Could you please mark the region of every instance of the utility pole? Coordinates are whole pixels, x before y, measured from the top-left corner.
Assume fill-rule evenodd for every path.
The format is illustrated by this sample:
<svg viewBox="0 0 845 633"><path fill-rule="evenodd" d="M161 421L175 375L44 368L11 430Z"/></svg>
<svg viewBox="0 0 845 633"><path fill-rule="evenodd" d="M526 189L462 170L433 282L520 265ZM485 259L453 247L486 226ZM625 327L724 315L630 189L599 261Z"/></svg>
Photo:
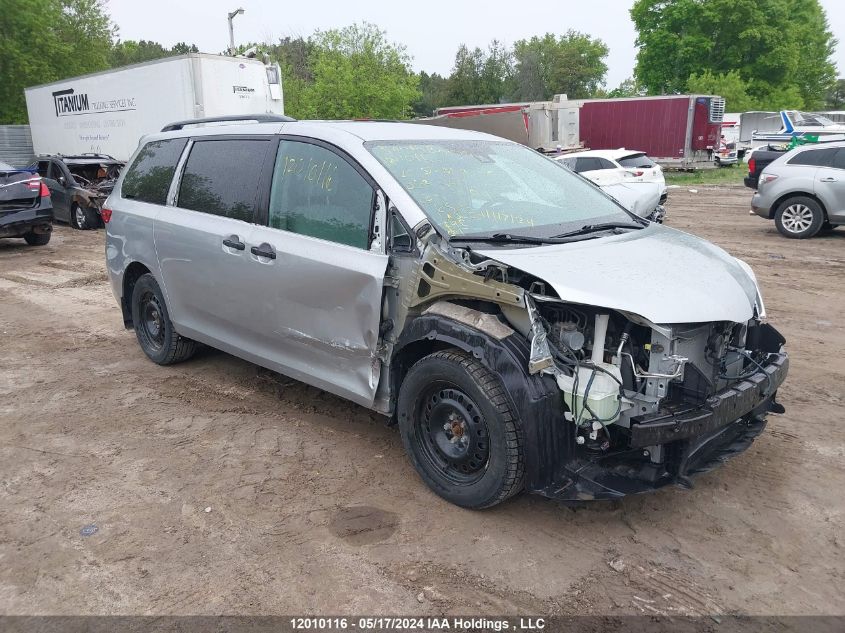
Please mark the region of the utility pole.
<svg viewBox="0 0 845 633"><path fill-rule="evenodd" d="M240 8L232 12L228 13L228 24L230 44L229 52L231 56L235 55L234 33L233 30L233 21L234 17L245 12L243 8Z"/></svg>

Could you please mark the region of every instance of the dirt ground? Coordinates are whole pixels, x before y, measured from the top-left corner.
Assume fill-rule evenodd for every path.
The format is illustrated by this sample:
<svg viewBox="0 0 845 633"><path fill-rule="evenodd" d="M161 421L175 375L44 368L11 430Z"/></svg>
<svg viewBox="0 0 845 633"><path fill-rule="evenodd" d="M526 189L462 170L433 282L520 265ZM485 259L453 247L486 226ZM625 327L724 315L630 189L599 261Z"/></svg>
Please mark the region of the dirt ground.
<svg viewBox="0 0 845 633"><path fill-rule="evenodd" d="M751 192L741 187L672 189L667 224L708 238L750 263L758 275L771 321L788 339L792 370L779 396L788 413L771 417L768 429L746 453L699 479L691 491L671 487L651 495L573 508L525 494L489 511L471 512L451 506L428 491L408 464L397 431L386 427L382 417L325 393L213 350L183 364L165 368L149 363L127 330L105 279L103 231L78 232L60 225L46 248L27 247L22 240L0 240L0 614L655 614L845 614L845 426L841 409L845 403L845 228L807 242L782 239L771 222L747 215Z"/></svg>

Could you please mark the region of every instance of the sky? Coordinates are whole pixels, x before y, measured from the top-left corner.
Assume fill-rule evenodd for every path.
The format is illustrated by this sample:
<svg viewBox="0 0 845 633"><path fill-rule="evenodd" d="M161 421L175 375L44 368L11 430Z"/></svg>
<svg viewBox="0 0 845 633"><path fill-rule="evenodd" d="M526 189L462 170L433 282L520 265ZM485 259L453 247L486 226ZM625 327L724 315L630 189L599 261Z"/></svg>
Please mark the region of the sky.
<svg viewBox="0 0 845 633"><path fill-rule="evenodd" d="M628 12L634 0L553 0L527 3L514 0L427 0L423 3L404 0L327 0L284 2L269 0L142 0L108 0L106 5L124 40L155 40L168 47L180 41L195 43L202 52L219 53L228 47L227 13L242 6L245 13L234 18L236 44L251 41L273 41L286 36L308 36L316 30L342 27L360 21L372 22L387 32L389 40L404 44L412 57L414 70L449 75L459 44L484 47L494 38L509 45L517 40L548 32L562 33L571 28L601 39L609 46L607 88L613 88L632 75L636 58L635 31ZM845 0L822 0L834 36L840 41L834 57L840 76L845 75Z"/></svg>

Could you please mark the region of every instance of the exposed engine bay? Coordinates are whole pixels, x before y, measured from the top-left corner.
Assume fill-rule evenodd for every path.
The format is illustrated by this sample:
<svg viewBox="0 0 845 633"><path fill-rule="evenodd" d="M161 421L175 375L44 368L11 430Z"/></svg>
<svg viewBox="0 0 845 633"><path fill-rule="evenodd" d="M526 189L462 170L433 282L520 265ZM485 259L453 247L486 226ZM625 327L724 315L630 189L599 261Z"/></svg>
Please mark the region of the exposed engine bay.
<svg viewBox="0 0 845 633"><path fill-rule="evenodd" d="M66 161L68 169L78 184L89 192L92 198L104 198L113 190L123 164L107 163L74 163Z"/></svg>
<svg viewBox="0 0 845 633"><path fill-rule="evenodd" d="M391 310L399 323L423 310L422 317L436 313L495 334L496 322L513 333L502 341L523 339L527 354L521 371L540 379L549 396L542 415L563 420L523 419L523 424L539 427L529 434L557 449L537 445L538 472L552 471L526 487L562 499L611 498L652 489L670 482L691 486L688 476L711 468L746 448L765 427L765 414L784 411L774 397L787 372L788 358L781 348L785 339L764 321L765 312L758 290L756 298L744 298L749 319L739 322L727 320L659 324L630 311L569 301L546 281L470 248L455 248L433 236L415 264L416 281L408 285L414 292ZM427 338L450 340L454 335L447 329L426 334ZM524 380L498 369L506 382ZM459 306L461 310L438 307L446 304Z"/></svg>

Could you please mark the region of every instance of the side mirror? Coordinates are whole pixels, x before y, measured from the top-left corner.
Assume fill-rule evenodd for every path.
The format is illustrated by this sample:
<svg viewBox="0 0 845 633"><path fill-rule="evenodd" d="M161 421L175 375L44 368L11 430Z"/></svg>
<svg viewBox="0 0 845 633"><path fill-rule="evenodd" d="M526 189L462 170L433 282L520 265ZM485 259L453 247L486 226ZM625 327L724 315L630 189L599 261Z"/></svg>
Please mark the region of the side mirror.
<svg viewBox="0 0 845 633"><path fill-rule="evenodd" d="M64 175L59 175L57 179L57 181L60 185L65 186L66 184L66 179Z"/></svg>

